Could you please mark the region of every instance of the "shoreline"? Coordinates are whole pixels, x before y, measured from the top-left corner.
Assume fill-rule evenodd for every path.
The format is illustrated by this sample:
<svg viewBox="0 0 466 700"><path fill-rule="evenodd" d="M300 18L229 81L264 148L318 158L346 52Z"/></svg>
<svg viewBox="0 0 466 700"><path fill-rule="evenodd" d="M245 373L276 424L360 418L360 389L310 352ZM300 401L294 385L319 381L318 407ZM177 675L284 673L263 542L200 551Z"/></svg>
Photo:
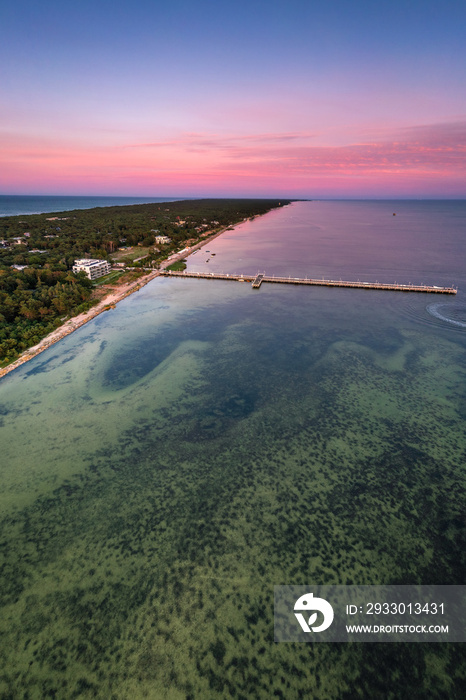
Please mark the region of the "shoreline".
<svg viewBox="0 0 466 700"><path fill-rule="evenodd" d="M65 337L95 318L102 313L113 308L119 302L145 286L160 275L160 271L174 263L189 256L225 232L230 226L228 226L190 247L181 254L169 260L163 261L158 269L123 287L112 291L89 310L69 319L56 329L43 338L38 344L25 350L18 358L8 365L0 369L0 379L35 357ZM238 222L235 227L244 222Z"/></svg>

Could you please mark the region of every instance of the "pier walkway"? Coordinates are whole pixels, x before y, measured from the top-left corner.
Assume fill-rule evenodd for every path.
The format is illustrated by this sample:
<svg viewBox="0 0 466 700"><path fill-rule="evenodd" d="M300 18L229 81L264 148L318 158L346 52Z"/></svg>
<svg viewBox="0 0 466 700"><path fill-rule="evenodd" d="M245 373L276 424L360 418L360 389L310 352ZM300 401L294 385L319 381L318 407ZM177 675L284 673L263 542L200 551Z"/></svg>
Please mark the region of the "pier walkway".
<svg viewBox="0 0 466 700"><path fill-rule="evenodd" d="M426 293L449 294L456 294L458 290L454 287L449 287L422 285L388 283L333 280L305 278L300 278L267 276L263 273L258 273L255 275L238 275L225 273L205 272L194 272L161 270L160 275L167 276L189 278L212 279L228 280L251 283L253 288L259 288L263 282L272 283L337 287L347 287L365 289Z"/></svg>
<svg viewBox="0 0 466 700"><path fill-rule="evenodd" d="M252 283L252 288L259 288L261 284L264 279L264 274L260 274L258 273L256 277Z"/></svg>

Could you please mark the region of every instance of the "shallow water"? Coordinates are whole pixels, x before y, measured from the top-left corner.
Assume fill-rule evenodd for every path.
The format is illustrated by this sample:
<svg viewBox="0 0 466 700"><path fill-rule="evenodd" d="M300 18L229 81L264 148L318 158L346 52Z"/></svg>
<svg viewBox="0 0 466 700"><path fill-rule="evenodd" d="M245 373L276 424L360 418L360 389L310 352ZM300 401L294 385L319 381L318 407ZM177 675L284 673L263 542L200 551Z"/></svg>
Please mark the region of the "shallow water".
<svg viewBox="0 0 466 700"><path fill-rule="evenodd" d="M460 285L457 297L266 285L254 292L248 284L203 280L158 279L5 378L0 384L2 615L0 619L0 697L149 697L153 698L282 697L402 697L398 691L421 697L459 697L462 658L459 645L308 645L273 643L273 586L283 584L462 583L464 578L464 465L466 461L465 331L462 326L465 203L296 203L239 227L207 245L214 258L200 253L189 259L189 268L249 273L264 268L268 273L370 279L404 281Z"/></svg>

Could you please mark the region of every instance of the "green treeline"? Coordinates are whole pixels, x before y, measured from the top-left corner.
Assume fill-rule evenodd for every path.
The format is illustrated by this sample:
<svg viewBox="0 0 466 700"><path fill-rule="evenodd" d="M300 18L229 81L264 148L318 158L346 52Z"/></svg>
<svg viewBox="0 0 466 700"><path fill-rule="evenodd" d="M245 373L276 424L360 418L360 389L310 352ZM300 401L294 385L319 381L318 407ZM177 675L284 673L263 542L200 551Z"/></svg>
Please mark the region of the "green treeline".
<svg viewBox="0 0 466 700"><path fill-rule="evenodd" d="M215 200L196 200L100 208L0 218L0 364L7 364L58 326L67 318L88 309L92 304L92 292L94 285L83 274L75 275L70 271L76 259L86 257L112 260L112 254L123 247L144 246L150 250L143 262L132 263L132 266L155 265L188 242L200 241L206 232L214 232L254 216L261 215L278 206L288 204L290 200L219 199ZM156 244L158 235L169 236L170 243Z"/></svg>
<svg viewBox="0 0 466 700"><path fill-rule="evenodd" d="M92 283L82 274L78 277L70 273L47 269L26 268L22 271L0 269L0 359L5 363L12 360L25 349L38 343L40 339L60 325L64 318L88 309L93 304L89 301L92 291Z"/></svg>

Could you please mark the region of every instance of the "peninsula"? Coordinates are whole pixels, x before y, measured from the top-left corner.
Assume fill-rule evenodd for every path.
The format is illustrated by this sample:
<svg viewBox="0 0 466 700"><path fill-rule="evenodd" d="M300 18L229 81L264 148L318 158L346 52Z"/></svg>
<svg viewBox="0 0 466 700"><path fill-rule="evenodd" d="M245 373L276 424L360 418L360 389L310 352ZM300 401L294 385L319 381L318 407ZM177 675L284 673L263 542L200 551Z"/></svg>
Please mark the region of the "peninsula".
<svg viewBox="0 0 466 700"><path fill-rule="evenodd" d="M255 199L202 199L160 203L100 208L0 218L0 378L11 371L155 278L165 269L182 270L184 258L229 228L247 219L262 215L277 207L289 204L291 200ZM111 267L109 273L92 281L84 272L72 273L75 260L87 258L107 261Z"/></svg>

